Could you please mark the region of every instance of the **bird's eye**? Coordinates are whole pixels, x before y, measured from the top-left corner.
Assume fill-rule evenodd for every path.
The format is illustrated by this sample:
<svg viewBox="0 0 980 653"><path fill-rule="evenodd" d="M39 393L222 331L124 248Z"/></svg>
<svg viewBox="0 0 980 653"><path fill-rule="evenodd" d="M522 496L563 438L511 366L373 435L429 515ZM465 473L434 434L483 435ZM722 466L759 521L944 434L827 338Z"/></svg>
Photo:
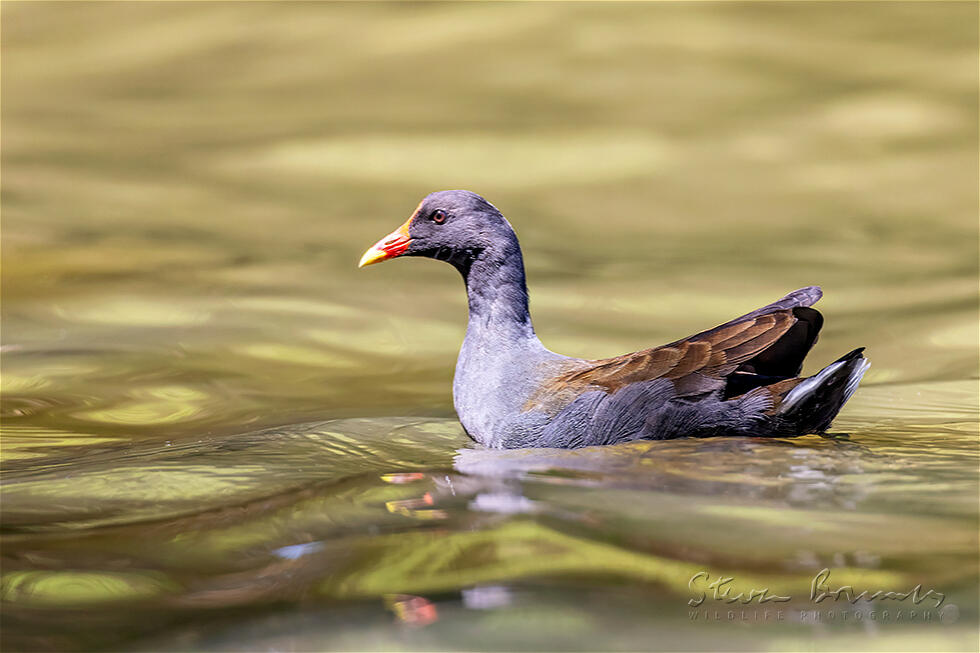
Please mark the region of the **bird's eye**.
<svg viewBox="0 0 980 653"><path fill-rule="evenodd" d="M441 224L445 222L446 218L445 212L441 210L436 210L431 216L432 221L437 224Z"/></svg>

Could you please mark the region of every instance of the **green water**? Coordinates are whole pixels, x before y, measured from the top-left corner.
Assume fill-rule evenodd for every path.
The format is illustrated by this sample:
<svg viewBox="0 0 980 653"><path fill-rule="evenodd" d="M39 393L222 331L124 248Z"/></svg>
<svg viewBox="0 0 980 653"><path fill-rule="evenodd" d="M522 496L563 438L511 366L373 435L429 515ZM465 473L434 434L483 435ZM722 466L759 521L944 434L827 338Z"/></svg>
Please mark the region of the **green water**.
<svg viewBox="0 0 980 653"><path fill-rule="evenodd" d="M6 3L2 7L2 639L3 650L843 650L975 650L978 621L977 5L971 3L595 4ZM677 440L572 451L484 451L470 443L454 418L449 387L467 310L460 281L448 266L414 258L357 271L359 254L406 218L429 190L460 187L483 193L511 219L524 246L536 327L547 347L573 356L602 357L659 344L716 325L807 284L823 285L826 326L805 373L863 344L874 366L834 426L850 438ZM826 567L831 589L942 592L944 601L812 602L811 581ZM789 601L688 605L707 585L701 573L732 578L732 594L765 588Z"/></svg>

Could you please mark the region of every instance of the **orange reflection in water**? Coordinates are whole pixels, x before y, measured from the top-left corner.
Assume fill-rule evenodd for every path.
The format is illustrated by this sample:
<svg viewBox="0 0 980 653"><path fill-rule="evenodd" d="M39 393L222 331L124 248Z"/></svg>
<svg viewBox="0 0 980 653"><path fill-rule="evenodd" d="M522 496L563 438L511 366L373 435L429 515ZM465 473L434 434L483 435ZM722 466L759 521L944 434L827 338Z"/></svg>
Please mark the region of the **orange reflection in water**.
<svg viewBox="0 0 980 653"><path fill-rule="evenodd" d="M404 595L387 595L385 602L388 608L392 610L399 621L411 626L421 627L426 626L438 620L438 610L432 602L420 596Z"/></svg>

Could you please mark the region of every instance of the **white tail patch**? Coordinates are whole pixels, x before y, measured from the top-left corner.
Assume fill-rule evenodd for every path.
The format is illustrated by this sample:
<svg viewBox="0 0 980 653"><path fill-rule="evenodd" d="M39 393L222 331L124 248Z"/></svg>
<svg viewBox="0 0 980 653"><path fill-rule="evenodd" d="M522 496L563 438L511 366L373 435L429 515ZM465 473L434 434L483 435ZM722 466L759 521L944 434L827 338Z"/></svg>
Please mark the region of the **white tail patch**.
<svg viewBox="0 0 980 653"><path fill-rule="evenodd" d="M870 367L870 362L867 358L845 361L838 361L828 366L815 375L804 380L791 390L784 398L779 407L779 412L786 412L792 409L803 400L808 397L821 386L828 382L834 374L844 366L853 363L857 363L849 373L847 383L842 396L841 405L849 399L856 389L866 370Z"/></svg>
<svg viewBox="0 0 980 653"><path fill-rule="evenodd" d="M821 385L836 371L847 363L843 361L834 363L825 368L815 375L804 380L793 388L784 398L779 407L779 412L785 412L791 409L803 399L812 393L815 389Z"/></svg>
<svg viewBox="0 0 980 653"><path fill-rule="evenodd" d="M846 402L856 390L865 373L871 364L869 359L860 359L860 364L851 373L844 392L842 404Z"/></svg>

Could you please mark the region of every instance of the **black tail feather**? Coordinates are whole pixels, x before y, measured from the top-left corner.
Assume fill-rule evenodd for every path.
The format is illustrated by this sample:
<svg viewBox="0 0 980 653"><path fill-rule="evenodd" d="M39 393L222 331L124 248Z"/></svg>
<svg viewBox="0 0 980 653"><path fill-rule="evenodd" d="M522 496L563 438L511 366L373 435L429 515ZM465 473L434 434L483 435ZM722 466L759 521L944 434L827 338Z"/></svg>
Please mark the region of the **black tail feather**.
<svg viewBox="0 0 980 653"><path fill-rule="evenodd" d="M798 434L807 433L821 433L827 429L840 410L856 389L859 382L870 364L862 354L865 348L861 347L848 353L826 367L817 374L807 378L786 393L776 411L782 425Z"/></svg>
<svg viewBox="0 0 980 653"><path fill-rule="evenodd" d="M726 399L743 394L755 388L764 386L795 377L800 373L805 358L817 340L824 319L816 309L798 306L792 309L797 321L778 340L754 357L743 363L731 374L727 377L724 395Z"/></svg>

